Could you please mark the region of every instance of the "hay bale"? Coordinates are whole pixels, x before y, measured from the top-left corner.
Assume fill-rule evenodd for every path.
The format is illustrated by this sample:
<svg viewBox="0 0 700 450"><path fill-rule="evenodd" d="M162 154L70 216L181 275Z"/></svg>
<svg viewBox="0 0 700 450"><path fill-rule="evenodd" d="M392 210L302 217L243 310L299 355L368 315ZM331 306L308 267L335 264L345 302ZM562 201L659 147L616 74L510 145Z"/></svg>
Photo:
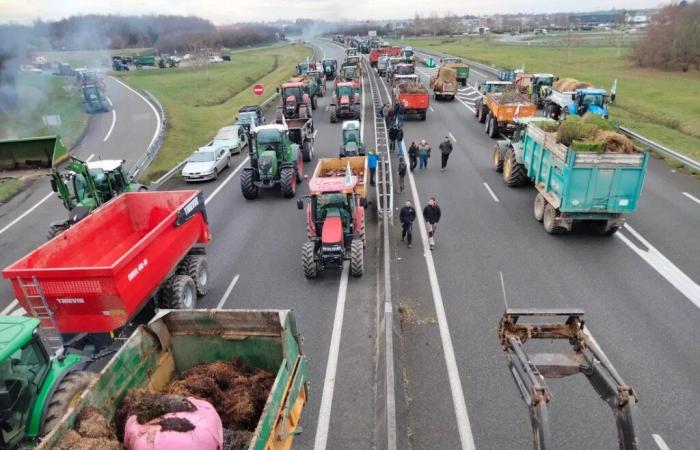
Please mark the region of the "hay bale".
<svg viewBox="0 0 700 450"><path fill-rule="evenodd" d="M587 124L583 123L579 120L570 120L567 117L567 120L561 122L557 131L557 142L561 143L567 146L571 145L573 141L578 140L578 141L589 140L593 137L597 130L596 126L592 124Z"/></svg>
<svg viewBox="0 0 700 450"><path fill-rule="evenodd" d="M604 151L603 144L602 142L582 141L578 140L574 140L571 144L570 148L578 152L596 153L600 153Z"/></svg>
<svg viewBox="0 0 700 450"><path fill-rule="evenodd" d="M609 153L635 153L636 150L631 140L625 136L619 133L611 131L598 130L594 137L594 141L601 144L604 152Z"/></svg>
<svg viewBox="0 0 700 450"><path fill-rule="evenodd" d="M594 86L589 83L580 81L572 78L563 78L558 80L553 83L553 89L563 92L567 92L574 91L577 89L587 88L591 88Z"/></svg>

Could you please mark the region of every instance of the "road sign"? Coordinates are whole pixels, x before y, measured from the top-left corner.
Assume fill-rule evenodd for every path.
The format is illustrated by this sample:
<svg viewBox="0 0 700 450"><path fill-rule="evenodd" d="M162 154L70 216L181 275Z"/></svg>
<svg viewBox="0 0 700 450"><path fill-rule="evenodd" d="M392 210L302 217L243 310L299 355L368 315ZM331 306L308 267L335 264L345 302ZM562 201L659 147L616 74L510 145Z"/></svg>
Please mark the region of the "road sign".
<svg viewBox="0 0 700 450"><path fill-rule="evenodd" d="M253 93L258 96L259 96L263 95L264 91L264 86L260 84L257 84L253 86Z"/></svg>

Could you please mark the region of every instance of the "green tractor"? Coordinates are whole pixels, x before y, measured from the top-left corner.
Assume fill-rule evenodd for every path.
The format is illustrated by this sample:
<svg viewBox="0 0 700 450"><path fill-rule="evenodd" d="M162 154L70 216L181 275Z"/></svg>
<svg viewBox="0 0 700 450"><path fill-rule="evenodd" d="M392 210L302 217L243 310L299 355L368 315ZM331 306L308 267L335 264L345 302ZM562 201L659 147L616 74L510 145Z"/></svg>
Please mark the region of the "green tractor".
<svg viewBox="0 0 700 450"><path fill-rule="evenodd" d="M8 449L35 444L39 438L51 431L78 397L96 377L94 373L83 370L86 360L81 356L73 354L50 356L50 352L41 340L39 333L40 322L37 318L22 316L0 316L0 449Z"/></svg>
<svg viewBox="0 0 700 450"><path fill-rule="evenodd" d="M102 89L100 89L98 85L94 84L86 85L81 88L82 98L86 113L91 114L102 112L108 112L109 110L107 99Z"/></svg>
<svg viewBox="0 0 700 450"><path fill-rule="evenodd" d="M272 188L279 185L283 196L289 198L295 197L297 184L301 183L303 178L303 160L299 145L292 142L289 136L289 131L285 122L281 124L273 124L257 127L254 131L249 147L250 167L244 168L240 178L242 194L246 199L251 200L257 198L260 188Z"/></svg>
<svg viewBox="0 0 700 450"><path fill-rule="evenodd" d="M49 240L84 218L103 204L124 192L146 191L147 187L133 182L125 169L123 160L105 160L85 162L71 156L63 172L53 168L51 175L51 187L58 195L64 206L69 212L68 220L51 223L48 234Z"/></svg>

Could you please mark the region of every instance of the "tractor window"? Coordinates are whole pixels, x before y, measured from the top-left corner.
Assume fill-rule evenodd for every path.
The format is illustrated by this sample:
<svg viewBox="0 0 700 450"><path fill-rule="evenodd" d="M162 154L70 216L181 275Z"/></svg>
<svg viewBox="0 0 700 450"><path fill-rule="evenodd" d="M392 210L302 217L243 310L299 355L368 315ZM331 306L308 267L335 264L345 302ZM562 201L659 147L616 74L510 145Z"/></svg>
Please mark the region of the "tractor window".
<svg viewBox="0 0 700 450"><path fill-rule="evenodd" d="M96 188L99 193L102 200L104 202L108 201L111 197L112 188L111 188L109 179L105 171L101 169L90 169L89 173L93 179Z"/></svg>
<svg viewBox="0 0 700 450"><path fill-rule="evenodd" d="M353 90L352 86L342 86L338 88L338 97L348 96L352 96L353 94Z"/></svg>
<svg viewBox="0 0 700 450"><path fill-rule="evenodd" d="M582 99L582 104L585 105L594 105L602 107L603 105L603 97L602 95L592 94L587 94L589 95L584 95Z"/></svg>
<svg viewBox="0 0 700 450"><path fill-rule="evenodd" d="M82 174L76 173L73 179L73 184L76 201L80 202L85 199L88 195L88 186L87 182L85 178Z"/></svg>
<svg viewBox="0 0 700 450"><path fill-rule="evenodd" d="M302 95L301 90L299 87L289 87L284 90L284 95L286 99L290 96L294 96L297 102L301 102Z"/></svg>
<svg viewBox="0 0 700 450"><path fill-rule="evenodd" d="M126 187L126 183L124 175L121 169L116 169L118 170L113 171L108 174L110 179L109 181L112 186L116 192L121 193L125 191Z"/></svg>
<svg viewBox="0 0 700 450"><path fill-rule="evenodd" d="M359 130L355 129L344 130L344 140L347 142L354 142L359 143L360 141L359 134Z"/></svg>

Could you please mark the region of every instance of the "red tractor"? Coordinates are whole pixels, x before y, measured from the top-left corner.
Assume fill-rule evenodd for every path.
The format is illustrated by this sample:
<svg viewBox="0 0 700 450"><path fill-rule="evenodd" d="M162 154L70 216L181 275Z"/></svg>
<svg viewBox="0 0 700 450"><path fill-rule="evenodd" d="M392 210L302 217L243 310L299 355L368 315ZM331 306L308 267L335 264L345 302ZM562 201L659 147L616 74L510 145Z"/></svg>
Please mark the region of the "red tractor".
<svg viewBox="0 0 700 450"><path fill-rule="evenodd" d="M289 82L283 84L278 90L280 97L280 105L277 114L277 122L282 123L282 118L291 119L299 118L302 119L307 119L311 117L311 100L309 94L305 92L304 83L300 82Z"/></svg>
<svg viewBox="0 0 700 450"><path fill-rule="evenodd" d="M360 89L352 82L336 82L329 108L330 123L336 123L339 118L346 118L350 119L361 120L361 96Z"/></svg>
<svg viewBox="0 0 700 450"><path fill-rule="evenodd" d="M319 161L309 184L310 194L306 210L308 240L302 246L302 266L306 278L317 278L318 272L329 268L341 269L344 261L349 259L351 275L358 277L364 273L364 248L366 244L365 221L367 170L367 158L362 156L339 158L326 158ZM298 200L297 205L299 209L304 209L304 200Z"/></svg>

